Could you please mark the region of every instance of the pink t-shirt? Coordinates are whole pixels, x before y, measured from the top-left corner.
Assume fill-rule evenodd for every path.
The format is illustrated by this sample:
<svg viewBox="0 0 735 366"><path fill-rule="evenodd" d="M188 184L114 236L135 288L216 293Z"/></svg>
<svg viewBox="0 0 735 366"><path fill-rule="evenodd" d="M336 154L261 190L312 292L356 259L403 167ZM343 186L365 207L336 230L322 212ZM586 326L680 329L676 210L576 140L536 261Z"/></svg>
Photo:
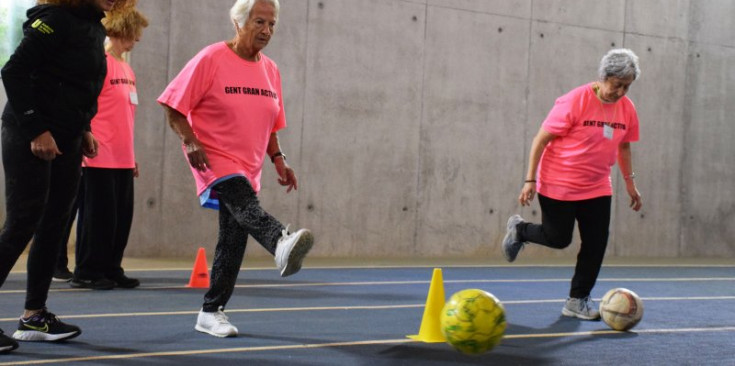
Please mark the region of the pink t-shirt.
<svg viewBox="0 0 735 366"><path fill-rule="evenodd" d="M286 126L285 114L283 105L280 74L276 64L262 53L259 62L250 62L242 59L222 41L205 48L192 58L158 98L158 102L175 109L184 115L204 148L211 168L203 172L191 168L197 187L197 195L201 195L217 179L232 175L243 175L249 180L255 192L259 192L262 166L271 133L278 131Z"/></svg>
<svg viewBox="0 0 735 366"><path fill-rule="evenodd" d="M134 139L134 119L137 102L137 96L134 72L126 62L116 60L109 52L107 56L107 72L103 88L98 98L98 111L91 123L92 132L98 142L98 155L94 158L83 157L83 166L89 167L126 169L135 168Z"/></svg>
<svg viewBox="0 0 735 366"><path fill-rule="evenodd" d="M543 123L544 130L557 136L545 148L538 169L537 189L540 194L557 200L574 201L612 195L612 188L610 176L611 167L616 163L619 145L624 142L639 141L639 123L636 110L631 100L625 96L613 104L603 104L597 97L591 83L576 88L558 99Z"/></svg>

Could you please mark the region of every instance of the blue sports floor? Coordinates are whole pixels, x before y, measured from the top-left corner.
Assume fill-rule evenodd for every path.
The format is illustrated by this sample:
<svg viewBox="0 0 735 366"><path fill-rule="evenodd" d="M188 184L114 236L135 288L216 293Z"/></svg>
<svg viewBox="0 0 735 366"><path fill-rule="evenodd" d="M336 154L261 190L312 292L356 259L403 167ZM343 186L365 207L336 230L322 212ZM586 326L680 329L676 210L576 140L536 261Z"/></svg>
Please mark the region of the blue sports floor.
<svg viewBox="0 0 735 366"><path fill-rule="evenodd" d="M244 268L226 312L240 331L239 337L220 339L193 330L204 289L186 288L192 268L155 269L162 266L128 270L128 276L140 278L142 287L131 290L96 291L72 289L66 284L53 283L48 308L63 320L81 326L83 334L65 343L21 343L19 350L0 355L0 365L36 365L40 364L105 365L131 364L142 365L429 365L735 365L735 264L667 264L605 265L592 295L597 301L608 289L625 286L642 297L646 311L640 324L629 332L613 332L602 322L588 322L560 316L574 266L570 265L463 265L435 263L429 266L401 265L366 267L309 266L309 260L299 274L282 280L274 268ZM505 305L508 327L500 346L480 356L465 356L444 343L421 343L405 337L418 333L434 268L441 268L446 298L460 289L477 288L492 292ZM0 290L0 327L9 335L15 330L25 295L25 272L13 272Z"/></svg>

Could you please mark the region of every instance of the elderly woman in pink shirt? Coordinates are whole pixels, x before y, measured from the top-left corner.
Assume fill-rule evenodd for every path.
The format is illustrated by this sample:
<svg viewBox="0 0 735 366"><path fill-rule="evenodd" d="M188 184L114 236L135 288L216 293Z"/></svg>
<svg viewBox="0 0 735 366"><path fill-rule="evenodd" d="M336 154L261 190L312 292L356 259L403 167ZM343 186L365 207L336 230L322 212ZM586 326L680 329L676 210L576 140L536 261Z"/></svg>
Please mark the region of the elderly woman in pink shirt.
<svg viewBox="0 0 735 366"><path fill-rule="evenodd" d="M609 234L612 188L610 176L612 166L617 162L625 181L631 208L637 212L643 204L635 184L630 143L639 139L639 123L635 107L626 94L630 86L640 75L638 57L629 49L612 49L601 59L598 72L599 80L578 87L557 99L534 139L531 147L527 175L518 200L522 206L530 205L537 191L542 213L542 224L528 223L519 215L512 215L507 222L507 231L502 244L503 255L511 263L528 241L559 250L571 244L575 221L578 225L581 239L581 246L568 298L562 310L562 315L588 320L599 320L599 313L589 295L595 284L603 261Z"/></svg>
<svg viewBox="0 0 735 366"><path fill-rule="evenodd" d="M135 8L127 8L102 20L109 38L106 48L107 72L103 89L98 99L98 112L90 123L99 143L98 154L93 158L85 157L78 201L79 209L77 229L76 266L70 285L77 288L110 289L114 287L131 288L139 286L139 280L127 277L122 267L122 261L132 224L134 200L134 179L139 174L134 152L134 134L135 114L138 103L135 74L122 55L131 51L141 37L143 29L148 26L148 19Z"/></svg>
<svg viewBox="0 0 735 366"><path fill-rule="evenodd" d="M212 269L210 290L204 295L204 302L195 326L195 330L219 337L237 336L238 329L229 322L223 310L232 294L243 259L248 236L251 236L275 257L276 265L283 277L296 273L301 267L303 259L313 244L313 235L306 228L291 233L277 220L261 208L257 195L259 190L262 166L267 157L274 166L281 185L288 187L287 192L298 188L296 175L288 164L280 146L277 132L286 127L286 123L280 74L276 64L260 51L267 45L274 33L280 7L278 0L237 0L229 12L237 35L232 40L216 43L206 47L191 59L157 100L164 107L169 124L179 137L196 183L198 197L202 206L219 210L219 236Z"/></svg>

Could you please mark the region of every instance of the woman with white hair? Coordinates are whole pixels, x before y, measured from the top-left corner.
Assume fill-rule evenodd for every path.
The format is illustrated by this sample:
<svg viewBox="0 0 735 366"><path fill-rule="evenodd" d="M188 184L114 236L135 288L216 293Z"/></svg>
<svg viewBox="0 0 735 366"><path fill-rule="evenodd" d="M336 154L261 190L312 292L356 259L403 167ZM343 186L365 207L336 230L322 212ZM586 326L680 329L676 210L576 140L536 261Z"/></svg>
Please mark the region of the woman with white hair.
<svg viewBox="0 0 735 366"><path fill-rule="evenodd" d="M599 68L599 80L581 86L558 98L532 142L526 178L518 200L522 206L529 206L537 191L542 213L542 224L527 223L520 215L512 215L507 222L507 231L502 244L503 255L512 263L526 243L530 242L557 249L564 249L571 244L575 220L578 224L581 244L568 298L562 310L562 315L588 320L599 320L599 313L590 297L602 264L608 240L612 190L610 175L612 166L617 162L625 182L632 210L639 211L643 202L635 184L630 143L639 140L639 123L635 107L626 94L630 86L640 75L638 57L629 49L612 49L602 58Z"/></svg>
<svg viewBox="0 0 735 366"><path fill-rule="evenodd" d="M190 60L157 100L166 111L168 123L182 141L183 148L196 182L199 199L202 206L219 210L219 232L211 276L211 285L197 319L195 329L218 337L236 336L239 330L229 322L223 310L232 294L243 259L247 238L251 236L273 255L281 276L289 276L300 270L303 260L313 243L313 237L310 231L302 229L292 233L277 220L262 209L257 198L262 168L266 155L274 165L281 185L288 187L287 192L298 188L296 174L289 166L280 146L277 131L286 127L280 73L275 63L261 52L273 36L279 12L278 0L237 0L230 12L236 34L232 40L213 44L206 47Z"/></svg>

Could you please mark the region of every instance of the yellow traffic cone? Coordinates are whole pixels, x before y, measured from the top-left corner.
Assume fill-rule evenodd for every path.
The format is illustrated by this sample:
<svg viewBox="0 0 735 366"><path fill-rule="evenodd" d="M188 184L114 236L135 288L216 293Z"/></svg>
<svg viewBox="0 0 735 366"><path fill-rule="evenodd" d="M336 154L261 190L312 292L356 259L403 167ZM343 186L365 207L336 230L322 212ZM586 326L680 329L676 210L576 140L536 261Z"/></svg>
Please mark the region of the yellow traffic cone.
<svg viewBox="0 0 735 366"><path fill-rule="evenodd" d="M434 268L430 288L428 293L424 312L418 335L408 335L409 338L427 343L433 343L446 342L446 339L441 332L440 321L440 315L445 303L445 296L443 286L442 272L440 268Z"/></svg>

